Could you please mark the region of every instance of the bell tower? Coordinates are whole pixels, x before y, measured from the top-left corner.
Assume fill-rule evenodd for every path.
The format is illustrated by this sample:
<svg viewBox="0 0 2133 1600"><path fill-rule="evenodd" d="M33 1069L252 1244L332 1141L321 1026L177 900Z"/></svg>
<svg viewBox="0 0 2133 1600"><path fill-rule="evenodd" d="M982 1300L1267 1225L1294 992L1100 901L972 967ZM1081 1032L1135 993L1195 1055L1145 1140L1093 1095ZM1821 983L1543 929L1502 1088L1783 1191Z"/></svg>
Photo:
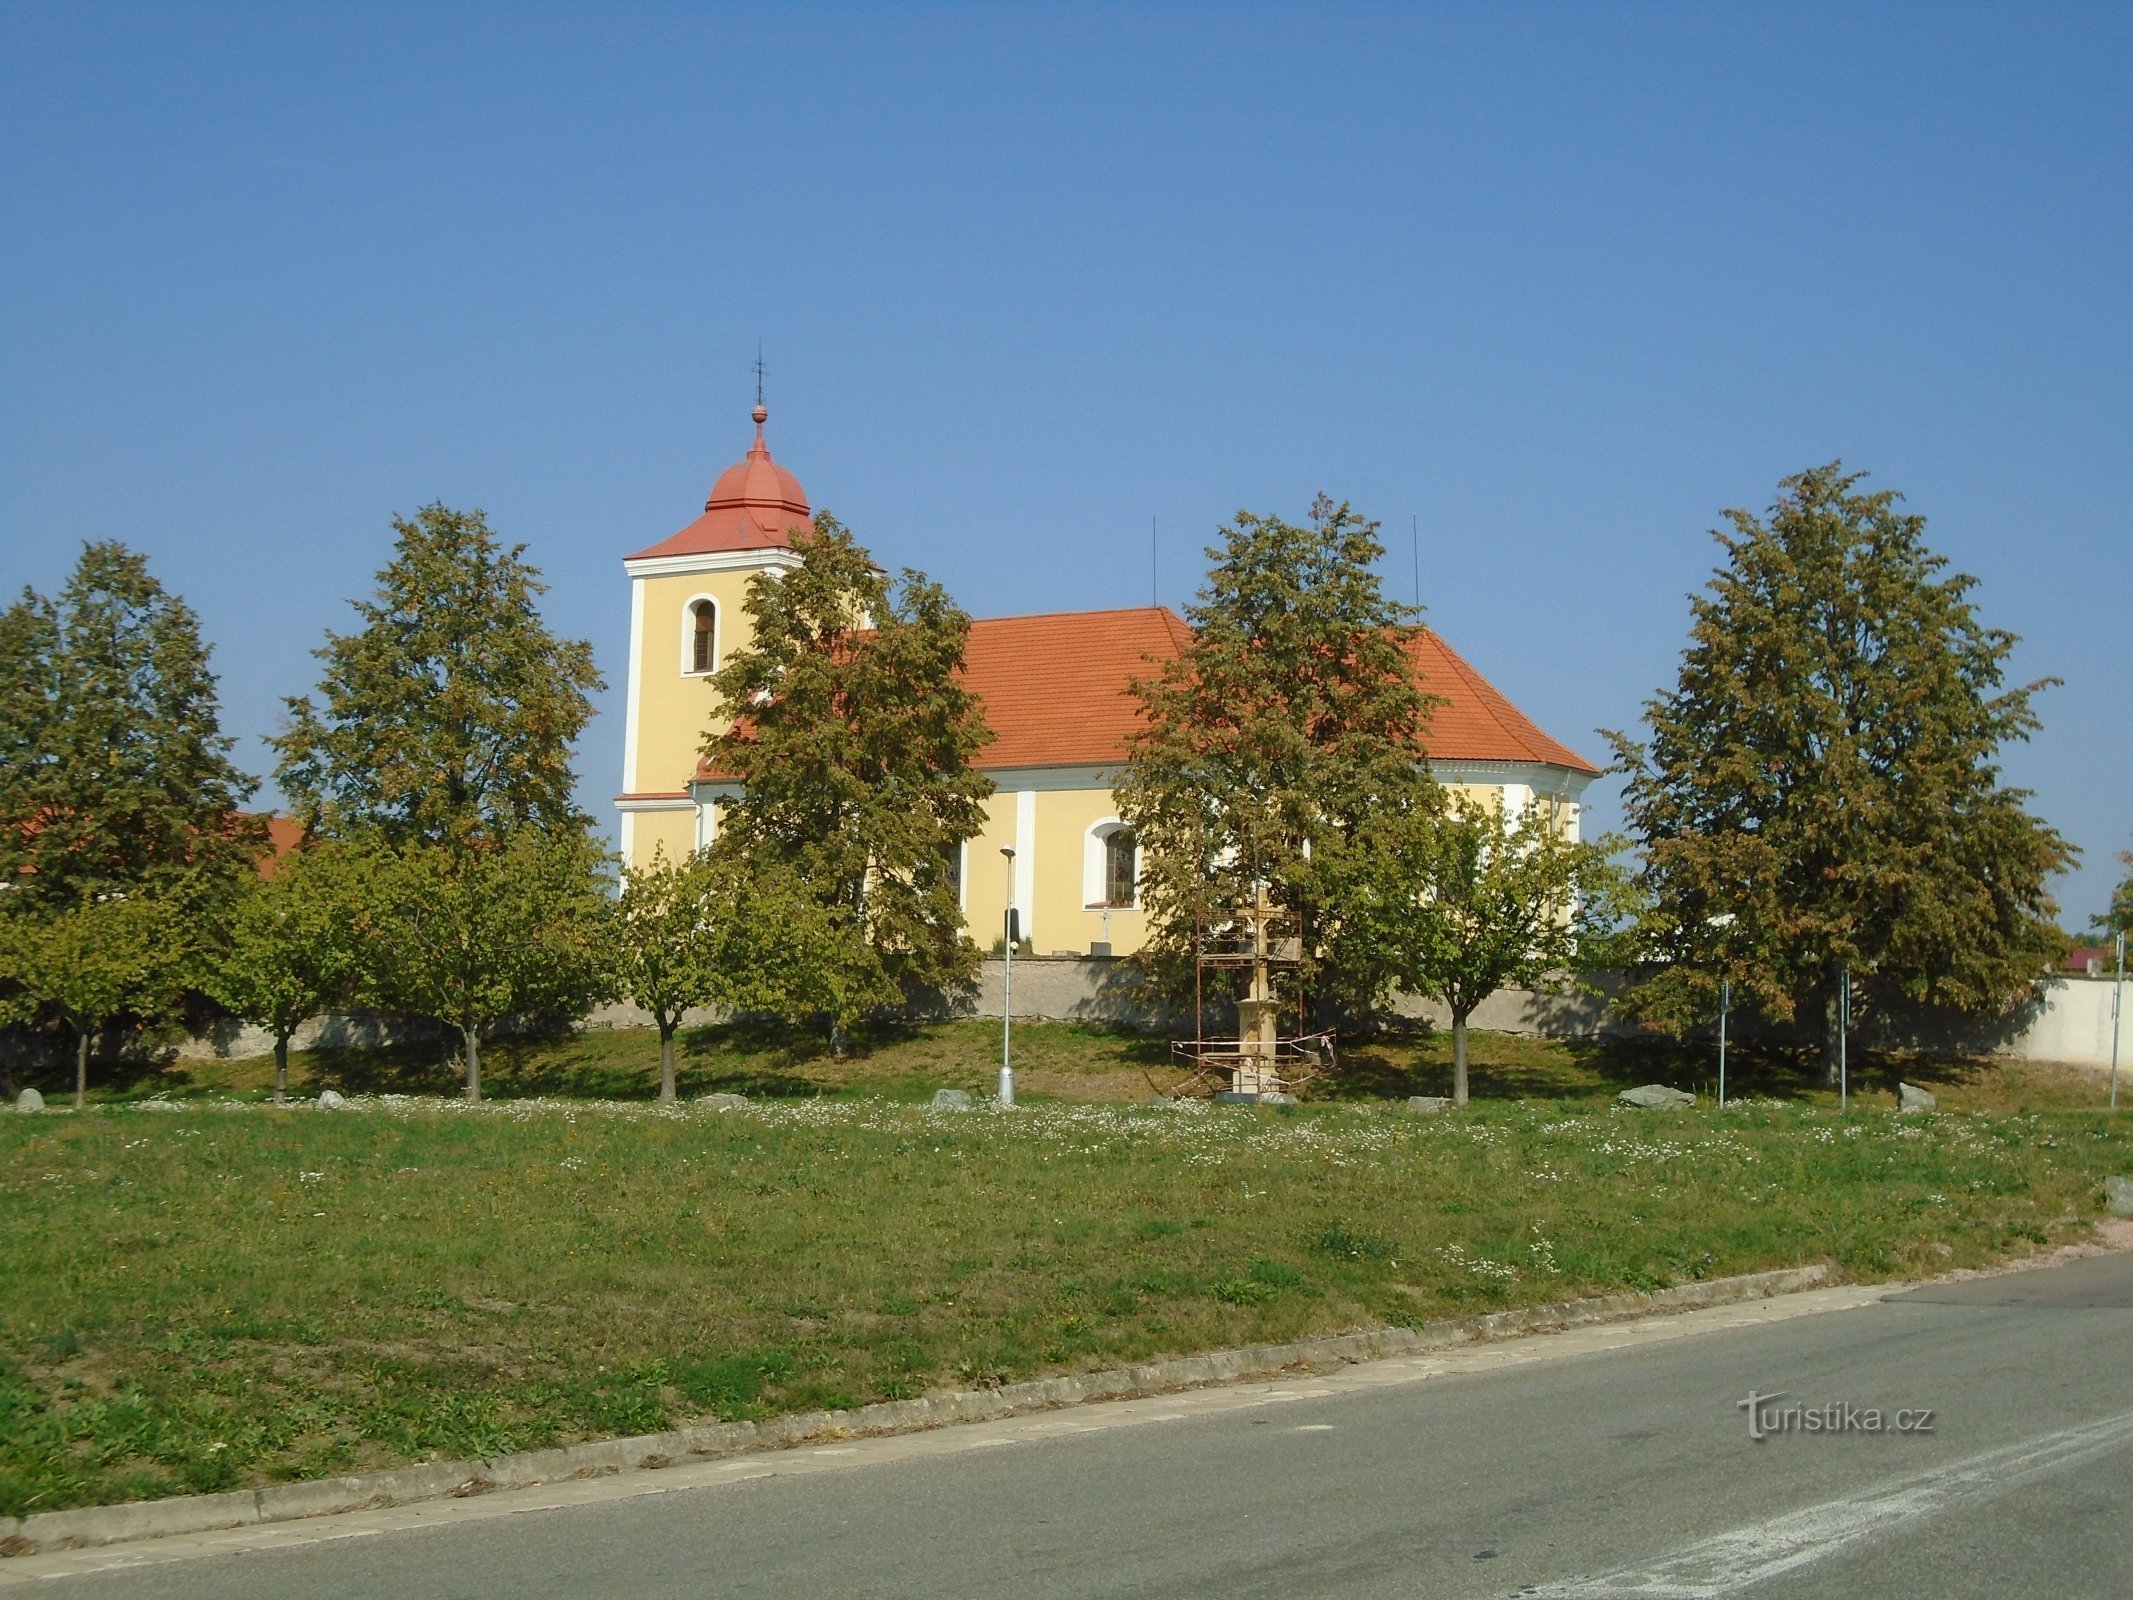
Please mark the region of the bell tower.
<svg viewBox="0 0 2133 1600"><path fill-rule="evenodd" d="M625 866L648 861L656 848L675 861L709 841L710 806L692 791L701 746L720 721L708 678L731 652L749 642L746 591L755 574L798 566L790 536L809 525L812 509L796 477L773 460L763 434L768 412L761 398L759 362L754 440L744 457L719 475L699 517L671 536L624 559L632 591L623 787L617 801Z"/></svg>

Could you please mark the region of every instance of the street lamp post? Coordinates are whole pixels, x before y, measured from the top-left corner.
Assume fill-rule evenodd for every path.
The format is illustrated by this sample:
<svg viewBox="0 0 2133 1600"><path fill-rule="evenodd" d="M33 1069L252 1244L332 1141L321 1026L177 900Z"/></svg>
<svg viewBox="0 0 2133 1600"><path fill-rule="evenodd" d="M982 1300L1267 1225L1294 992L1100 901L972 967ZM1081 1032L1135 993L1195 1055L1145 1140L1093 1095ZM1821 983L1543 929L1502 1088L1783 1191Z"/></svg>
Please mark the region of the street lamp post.
<svg viewBox="0 0 2133 1600"><path fill-rule="evenodd" d="M1726 1102L1727 1029L1728 1012L1730 1003L1730 981L1722 978L1721 986L1718 1047L1718 1105L1722 1109Z"/></svg>
<svg viewBox="0 0 2133 1600"><path fill-rule="evenodd" d="M2126 933L2121 930L2118 934L2115 943L2116 973L2112 1007L2112 1039L2110 1093L2110 1109L2115 1112L2118 1098L2118 1067L2121 1019L2124 986Z"/></svg>
<svg viewBox="0 0 2133 1600"><path fill-rule="evenodd" d="M1013 954L1019 931L1015 895L1014 865L1016 853L1012 847L1002 847L1000 852L1005 859L1007 883L1004 923L1004 958L1002 1058L998 1086L998 1104L1003 1107L1012 1107L1014 1103L1013 1076L1011 1060L1012 978Z"/></svg>
<svg viewBox="0 0 2133 1600"><path fill-rule="evenodd" d="M1730 1003L1730 980L1722 976L1721 983L1718 1048L1718 1105L1722 1109L1726 1102L1727 1022ZM1722 930L1730 927L1736 922L1736 916L1728 911L1707 919L1707 927Z"/></svg>
<svg viewBox="0 0 2133 1600"><path fill-rule="evenodd" d="M1848 965L1840 974L1839 1007L1839 1043L1838 1060L1840 1083L1840 1112L1848 1110L1848 1035L1852 1018L1851 974Z"/></svg>

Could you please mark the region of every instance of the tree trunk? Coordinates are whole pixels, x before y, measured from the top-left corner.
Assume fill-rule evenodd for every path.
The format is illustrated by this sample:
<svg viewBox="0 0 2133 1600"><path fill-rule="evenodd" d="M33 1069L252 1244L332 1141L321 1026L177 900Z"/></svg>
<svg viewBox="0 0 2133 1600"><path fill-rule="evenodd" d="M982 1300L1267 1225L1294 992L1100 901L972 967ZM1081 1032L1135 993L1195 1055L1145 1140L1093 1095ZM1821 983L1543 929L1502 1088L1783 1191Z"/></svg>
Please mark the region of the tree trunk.
<svg viewBox="0 0 2133 1600"><path fill-rule="evenodd" d="M85 1109L86 1091L86 1072L90 1048L90 1029L84 1025L78 1032L74 1101L76 1110Z"/></svg>
<svg viewBox="0 0 2133 1600"><path fill-rule="evenodd" d="M660 1057L661 1079L659 1099L662 1104L672 1104L676 1098L676 1070L674 1040L676 1022L663 1020L660 1024Z"/></svg>
<svg viewBox="0 0 2133 1600"><path fill-rule="evenodd" d="M481 1088L478 1031L472 1028L461 1027L465 1060L465 1097L471 1103L478 1103L481 1099Z"/></svg>
<svg viewBox="0 0 2133 1600"><path fill-rule="evenodd" d="M1456 1105L1465 1107L1469 1102L1468 1051L1468 1012L1454 1011L1453 1016L1453 1100Z"/></svg>
<svg viewBox="0 0 2133 1600"><path fill-rule="evenodd" d="M289 1033L277 1033L275 1045L275 1080L273 1102L278 1105L285 1103L287 1084Z"/></svg>

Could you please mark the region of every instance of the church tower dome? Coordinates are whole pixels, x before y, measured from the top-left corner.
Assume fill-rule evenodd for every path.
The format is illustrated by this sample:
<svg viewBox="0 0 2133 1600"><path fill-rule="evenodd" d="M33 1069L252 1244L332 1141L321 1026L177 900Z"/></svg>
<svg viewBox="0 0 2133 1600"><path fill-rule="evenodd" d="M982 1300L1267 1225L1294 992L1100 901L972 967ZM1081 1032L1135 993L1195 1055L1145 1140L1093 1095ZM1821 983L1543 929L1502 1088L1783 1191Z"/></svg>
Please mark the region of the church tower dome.
<svg viewBox="0 0 2133 1600"><path fill-rule="evenodd" d="M790 548L790 532L808 524L812 510L798 478L772 458L763 433L769 410L759 400L751 414L757 430L745 457L719 474L700 517L667 539L627 558L633 560Z"/></svg>

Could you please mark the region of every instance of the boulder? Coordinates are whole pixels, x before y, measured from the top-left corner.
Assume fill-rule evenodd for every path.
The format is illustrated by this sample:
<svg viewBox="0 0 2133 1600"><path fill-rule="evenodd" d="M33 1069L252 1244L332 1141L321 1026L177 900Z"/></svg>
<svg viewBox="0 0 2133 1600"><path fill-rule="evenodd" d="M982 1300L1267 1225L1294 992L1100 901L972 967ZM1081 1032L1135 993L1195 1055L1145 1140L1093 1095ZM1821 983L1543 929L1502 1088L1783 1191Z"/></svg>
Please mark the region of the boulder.
<svg viewBox="0 0 2133 1600"><path fill-rule="evenodd" d="M1903 1081L1897 1085L1898 1106L1899 1112L1929 1112L1937 1109L1937 1099L1929 1092Z"/></svg>
<svg viewBox="0 0 2133 1600"><path fill-rule="evenodd" d="M22 1089L16 1099L15 1108L18 1112L27 1113L41 1112L45 1106L44 1098L38 1090L32 1087Z"/></svg>
<svg viewBox="0 0 2133 1600"><path fill-rule="evenodd" d="M1650 1109L1677 1109L1694 1105L1697 1098L1692 1094L1659 1084L1648 1084L1619 1092L1617 1104Z"/></svg>
<svg viewBox="0 0 2133 1600"><path fill-rule="evenodd" d="M2115 1175L2106 1178L2104 1186L2107 1205L2114 1215L2133 1216L2133 1179Z"/></svg>
<svg viewBox="0 0 2133 1600"><path fill-rule="evenodd" d="M1407 1097L1405 1104L1409 1111L1425 1114L1438 1114L1451 1110L1455 1103L1451 1097L1416 1095Z"/></svg>
<svg viewBox="0 0 2133 1600"><path fill-rule="evenodd" d="M1229 1091L1215 1093L1213 1099L1216 1104L1243 1105L1293 1105L1297 1103L1296 1098L1284 1092L1272 1091L1262 1093Z"/></svg>
<svg viewBox="0 0 2133 1600"><path fill-rule="evenodd" d="M931 1101L931 1108L936 1110L959 1111L967 1111L973 1109L973 1100L971 1094L963 1089L943 1089L937 1090Z"/></svg>
<svg viewBox="0 0 2133 1600"><path fill-rule="evenodd" d="M347 1109L348 1103L344 1097L334 1090L326 1089L319 1094L316 1103L317 1109L324 1111L337 1111Z"/></svg>
<svg viewBox="0 0 2133 1600"><path fill-rule="evenodd" d="M721 1111L744 1108L750 1103L745 1095L731 1092L712 1092L699 1097L696 1103L701 1106Z"/></svg>

